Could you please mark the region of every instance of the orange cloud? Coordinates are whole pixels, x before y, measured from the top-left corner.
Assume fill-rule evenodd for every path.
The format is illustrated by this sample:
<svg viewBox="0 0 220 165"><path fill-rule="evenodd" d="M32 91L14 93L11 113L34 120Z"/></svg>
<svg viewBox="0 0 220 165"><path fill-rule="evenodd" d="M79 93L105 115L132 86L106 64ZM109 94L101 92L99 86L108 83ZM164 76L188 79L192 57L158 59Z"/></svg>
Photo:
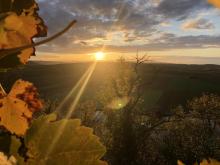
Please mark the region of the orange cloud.
<svg viewBox="0 0 220 165"><path fill-rule="evenodd" d="M198 30L210 30L215 28L214 24L210 21L206 19L200 18L193 20L189 20L182 25L182 29L187 30L193 30L191 29Z"/></svg>
<svg viewBox="0 0 220 165"><path fill-rule="evenodd" d="M218 8L220 8L220 0L208 0L208 2Z"/></svg>

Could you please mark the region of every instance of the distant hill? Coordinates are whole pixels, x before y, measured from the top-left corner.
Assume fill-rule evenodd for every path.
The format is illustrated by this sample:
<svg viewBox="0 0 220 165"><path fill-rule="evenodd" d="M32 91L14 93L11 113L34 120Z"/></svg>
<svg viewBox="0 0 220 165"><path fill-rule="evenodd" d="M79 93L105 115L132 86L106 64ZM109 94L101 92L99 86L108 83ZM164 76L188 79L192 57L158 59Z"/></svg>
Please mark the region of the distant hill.
<svg viewBox="0 0 220 165"><path fill-rule="evenodd" d="M165 111L180 104L185 104L187 100L200 95L203 93L211 93L220 94L220 66L216 65L189 65L167 64L144 64L141 69L142 78L147 82L145 86L144 95L146 108L153 108L157 107ZM9 73L0 73L0 81L8 90L15 80L19 78L33 82L38 88L43 98L53 100L55 99L62 100L74 86L92 63L57 64L46 64L31 62L30 64L21 69L8 72ZM118 63L108 62L102 62L97 65L84 94L82 99L89 99L94 98L94 94L103 84L110 74L114 74L114 67Z"/></svg>

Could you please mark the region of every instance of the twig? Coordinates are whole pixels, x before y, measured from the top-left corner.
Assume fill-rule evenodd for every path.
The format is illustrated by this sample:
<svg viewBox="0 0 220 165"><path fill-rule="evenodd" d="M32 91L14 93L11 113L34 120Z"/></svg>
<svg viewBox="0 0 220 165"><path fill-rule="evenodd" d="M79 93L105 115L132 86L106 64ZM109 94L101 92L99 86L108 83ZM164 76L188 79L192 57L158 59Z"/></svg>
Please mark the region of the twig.
<svg viewBox="0 0 220 165"><path fill-rule="evenodd" d="M69 30L72 26L76 24L77 21L75 20L73 21L70 23L69 23L67 27L66 27L61 31L46 39L38 42L23 46L15 48L7 49L0 52L0 60L5 57L12 54L19 52L25 49L38 46L44 44L53 40L57 38Z"/></svg>
<svg viewBox="0 0 220 165"><path fill-rule="evenodd" d="M0 94L6 95L6 93L4 89L1 84L0 82Z"/></svg>

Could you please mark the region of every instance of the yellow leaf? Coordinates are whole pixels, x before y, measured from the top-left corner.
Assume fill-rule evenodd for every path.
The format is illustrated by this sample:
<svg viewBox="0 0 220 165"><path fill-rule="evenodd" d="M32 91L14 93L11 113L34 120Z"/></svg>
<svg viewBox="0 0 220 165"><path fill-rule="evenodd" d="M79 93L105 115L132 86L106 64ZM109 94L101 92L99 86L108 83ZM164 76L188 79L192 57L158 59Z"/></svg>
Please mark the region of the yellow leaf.
<svg viewBox="0 0 220 165"><path fill-rule="evenodd" d="M209 162L208 160L204 160L199 164L202 165L220 165L220 161L219 163L218 161L213 159L209 159ZM178 160L177 165L185 165L182 161ZM197 163L193 164L196 165L197 165Z"/></svg>
<svg viewBox="0 0 220 165"><path fill-rule="evenodd" d="M28 128L28 125L27 116L24 115L26 114L30 115L32 114L28 114L28 109L25 103L25 102L22 101L18 99L8 97L4 97L0 102L2 105L2 107L0 109L0 114L1 120L0 124L3 126L12 133L16 133L18 135L24 135L24 134Z"/></svg>
<svg viewBox="0 0 220 165"><path fill-rule="evenodd" d="M26 64L27 63L29 58L30 58L31 54L32 56L34 52L34 49L32 48L28 48L30 49L26 49L21 52L22 53L18 55L19 58L21 63Z"/></svg>
<svg viewBox="0 0 220 165"><path fill-rule="evenodd" d="M182 161L178 160L177 163L177 165L185 165Z"/></svg>
<svg viewBox="0 0 220 165"><path fill-rule="evenodd" d="M21 15L19 16L15 13L12 14L5 18L5 22L4 25L5 29L9 30L16 31L27 38L31 38L35 35L37 34L37 27L39 22L40 24L39 20L36 20L36 18L32 16L28 15L28 16Z"/></svg>
<svg viewBox="0 0 220 165"><path fill-rule="evenodd" d="M31 96L36 95L34 92L30 91L31 88L33 88L33 84L22 80L18 80L13 86L9 94L8 95L2 92L1 91L0 93L2 93L0 99L0 125L2 126L12 133L14 133L19 136L24 135L29 125L29 121L32 117L32 115L35 110L35 108L38 108L37 109L42 107L37 98ZM35 105L36 103L37 107L35 107L34 103ZM22 97L25 95L26 98Z"/></svg>
<svg viewBox="0 0 220 165"><path fill-rule="evenodd" d="M44 35L46 28L43 23L42 19L39 17L37 13L38 7L36 3L33 3L33 4L30 8L21 10L23 12L19 14L15 12L7 12L8 16L1 20L0 25L0 49L4 49L13 48L19 47L32 44L33 43L33 39L34 37L38 37L42 35ZM14 55L18 57L19 61L19 63L26 64L30 56L34 55L34 48L29 48L16 53Z"/></svg>
<svg viewBox="0 0 220 165"><path fill-rule="evenodd" d="M14 156L10 156L8 159L7 155L6 155L2 152L0 152L0 165L16 165L17 163L17 162Z"/></svg>
<svg viewBox="0 0 220 165"><path fill-rule="evenodd" d="M4 29L3 26L0 25L0 49L3 49L5 45L9 44L8 43L7 36L7 34Z"/></svg>
<svg viewBox="0 0 220 165"><path fill-rule="evenodd" d="M27 38L15 31L5 31L7 32L2 32L3 33L2 36L5 38L0 39L0 48L11 48L23 46L32 43L31 39L29 39ZM29 48L22 51L21 52L18 56L18 59L19 57L21 63L25 64L33 53L34 53L34 49L33 48ZM1 33L0 34L1 36Z"/></svg>
<svg viewBox="0 0 220 165"><path fill-rule="evenodd" d="M220 8L220 0L208 0L208 2L218 8Z"/></svg>
<svg viewBox="0 0 220 165"><path fill-rule="evenodd" d="M204 159L200 165L220 165L220 162L216 161L218 160L210 159L209 161L205 160Z"/></svg>

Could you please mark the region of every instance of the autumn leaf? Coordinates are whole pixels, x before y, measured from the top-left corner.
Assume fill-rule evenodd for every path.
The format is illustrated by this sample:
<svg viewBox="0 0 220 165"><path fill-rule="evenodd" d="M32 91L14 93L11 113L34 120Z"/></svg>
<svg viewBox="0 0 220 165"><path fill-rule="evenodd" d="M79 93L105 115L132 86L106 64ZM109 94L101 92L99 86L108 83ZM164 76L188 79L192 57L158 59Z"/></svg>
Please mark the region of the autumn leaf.
<svg viewBox="0 0 220 165"><path fill-rule="evenodd" d="M218 0L208 0L208 2L218 8L220 8L220 1Z"/></svg>
<svg viewBox="0 0 220 165"><path fill-rule="evenodd" d="M220 161L219 163L218 161L213 159L208 159L210 160L204 160L199 164L202 165L220 165ZM177 165L185 165L185 164L178 160ZM197 165L197 163L193 164L196 165Z"/></svg>
<svg viewBox="0 0 220 165"><path fill-rule="evenodd" d="M14 133L19 136L24 135L29 126L29 120L32 119L32 113L42 108L42 104L40 100L38 98L38 94L35 87L34 88L33 84L26 81L20 80L18 80L13 86L9 94L6 94L1 88L0 92L0 125L7 129L9 132Z"/></svg>
<svg viewBox="0 0 220 165"><path fill-rule="evenodd" d="M36 35L38 31L37 32L37 27L40 22L40 20L35 18L34 16L30 15L25 15L23 14L19 16L15 13L11 13L7 18L6 16L4 23L4 27L5 29L18 32L18 33L27 38L31 38L35 35Z"/></svg>
<svg viewBox="0 0 220 165"><path fill-rule="evenodd" d="M0 152L0 165L16 165L16 161L17 162L15 158L13 157L15 156L11 156L8 158L4 153Z"/></svg>
<svg viewBox="0 0 220 165"><path fill-rule="evenodd" d="M2 13L15 12L20 15L23 11L24 9L28 9L35 4L35 1L33 0L1 0L0 3L0 14Z"/></svg>
<svg viewBox="0 0 220 165"><path fill-rule="evenodd" d="M55 114L44 116L39 117L38 119L34 121L31 127L27 132L26 136L24 137L26 146L28 150L27 155L29 158L26 164L37 165L44 165L48 164L55 165L65 164L72 165L107 165L107 163L100 160L104 154L106 150L104 146L100 142L98 137L94 135L92 129L87 127L81 126L80 120L76 119L65 119L57 121L56 118L57 118ZM54 139L59 131L62 131L62 134L59 139L56 143L52 143ZM52 144L53 145L53 150L48 153L48 150ZM60 126L65 123L63 130L59 130Z"/></svg>
<svg viewBox="0 0 220 165"><path fill-rule="evenodd" d="M4 50L5 49L11 48L18 47L25 45L33 43L32 42L32 40L27 38L15 31L10 31L6 32L3 32L2 36L3 36L2 42L0 42L0 48L1 46ZM26 64L31 55L35 54L34 53L34 49L33 48L29 48L20 52L17 56L19 59L21 63Z"/></svg>
<svg viewBox="0 0 220 165"><path fill-rule="evenodd" d="M182 161L178 160L177 163L177 165L184 165L186 164L182 163Z"/></svg>
<svg viewBox="0 0 220 165"><path fill-rule="evenodd" d="M8 9L9 11L4 11L0 6L0 14L5 16L0 19L0 52L4 50L10 49L32 44L33 42L33 38L36 37L45 36L47 29L42 20L37 14L38 8L37 4L33 1L18 0L14 0L13 3L8 4L7 2L3 0L0 4L1 5L5 6L5 9ZM34 48L29 48L24 50L5 55L4 53L0 53L0 68L8 68L16 66L20 64L27 64L28 60L35 52ZM10 10L8 8L10 4Z"/></svg>
<svg viewBox="0 0 220 165"><path fill-rule="evenodd" d="M209 160L204 160L199 164L202 165L220 165L220 162L216 161L218 160L211 159L208 161Z"/></svg>
<svg viewBox="0 0 220 165"><path fill-rule="evenodd" d="M3 49L8 43L7 34L4 29L3 26L0 25L0 49Z"/></svg>

